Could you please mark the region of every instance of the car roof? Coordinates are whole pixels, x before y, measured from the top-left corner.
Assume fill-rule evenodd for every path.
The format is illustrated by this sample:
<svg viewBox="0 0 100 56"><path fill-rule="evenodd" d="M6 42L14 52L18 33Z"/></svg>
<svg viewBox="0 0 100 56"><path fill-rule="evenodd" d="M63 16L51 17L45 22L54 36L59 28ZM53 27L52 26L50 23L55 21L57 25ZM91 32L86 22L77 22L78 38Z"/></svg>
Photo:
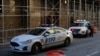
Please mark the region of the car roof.
<svg viewBox="0 0 100 56"><path fill-rule="evenodd" d="M63 27L58 27L54 26L56 27L36 27L38 28L45 29L56 28L61 28Z"/></svg>
<svg viewBox="0 0 100 56"><path fill-rule="evenodd" d="M78 20L74 21L74 23L91 23L89 21L83 20Z"/></svg>
<svg viewBox="0 0 100 56"><path fill-rule="evenodd" d="M73 22L76 23L90 23L88 22Z"/></svg>

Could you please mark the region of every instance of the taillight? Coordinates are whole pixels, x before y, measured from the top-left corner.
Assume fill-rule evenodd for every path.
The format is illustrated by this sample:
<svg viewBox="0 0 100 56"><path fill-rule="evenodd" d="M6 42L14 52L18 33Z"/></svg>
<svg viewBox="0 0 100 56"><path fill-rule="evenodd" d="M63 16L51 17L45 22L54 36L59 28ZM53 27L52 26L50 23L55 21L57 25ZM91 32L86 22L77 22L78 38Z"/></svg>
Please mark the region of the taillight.
<svg viewBox="0 0 100 56"><path fill-rule="evenodd" d="M73 32L76 30L72 29L70 30Z"/></svg>

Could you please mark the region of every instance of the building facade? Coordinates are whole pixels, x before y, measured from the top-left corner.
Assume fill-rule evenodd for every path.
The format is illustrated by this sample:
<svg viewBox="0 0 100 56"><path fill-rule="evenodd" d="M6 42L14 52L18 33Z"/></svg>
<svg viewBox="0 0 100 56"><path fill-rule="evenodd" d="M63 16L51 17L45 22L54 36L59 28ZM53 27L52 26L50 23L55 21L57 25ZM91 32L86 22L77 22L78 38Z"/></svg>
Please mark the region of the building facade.
<svg viewBox="0 0 100 56"><path fill-rule="evenodd" d="M10 39L14 36L27 32L33 28L36 27L41 26L43 24L54 24L58 26L63 27L67 29L73 22L75 20L80 19L84 19L90 21L92 25L94 25L98 27L99 30L100 28L100 1L98 0L0 0L0 40L1 44L3 42L9 42Z"/></svg>

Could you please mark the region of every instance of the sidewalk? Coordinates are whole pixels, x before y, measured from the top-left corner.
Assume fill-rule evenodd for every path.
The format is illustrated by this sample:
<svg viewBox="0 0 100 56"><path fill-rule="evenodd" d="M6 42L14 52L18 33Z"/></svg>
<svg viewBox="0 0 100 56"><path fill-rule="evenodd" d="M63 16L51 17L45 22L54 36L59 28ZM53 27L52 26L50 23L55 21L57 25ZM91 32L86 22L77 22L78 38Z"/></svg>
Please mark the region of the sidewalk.
<svg viewBox="0 0 100 56"><path fill-rule="evenodd" d="M0 46L7 45L9 45L9 42L5 43L0 43Z"/></svg>

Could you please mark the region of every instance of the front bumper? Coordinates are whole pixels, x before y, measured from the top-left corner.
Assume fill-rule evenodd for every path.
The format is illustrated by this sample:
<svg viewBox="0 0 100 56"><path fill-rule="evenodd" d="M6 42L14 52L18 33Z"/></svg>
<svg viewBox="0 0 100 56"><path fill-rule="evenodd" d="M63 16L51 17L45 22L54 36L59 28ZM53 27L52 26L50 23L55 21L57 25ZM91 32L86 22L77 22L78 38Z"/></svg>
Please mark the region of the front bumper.
<svg viewBox="0 0 100 56"><path fill-rule="evenodd" d="M86 32L84 31L80 31L78 32L74 32L71 34L76 35L82 35L82 36L86 34Z"/></svg>
<svg viewBox="0 0 100 56"><path fill-rule="evenodd" d="M27 46L25 47L16 47L10 46L11 50L15 52L31 52L27 50ZM25 49L26 49L26 50L25 51Z"/></svg>
<svg viewBox="0 0 100 56"><path fill-rule="evenodd" d="M20 46L16 46L10 45L11 51L18 52L31 52L31 45L27 44L28 45L20 44L18 45Z"/></svg>

